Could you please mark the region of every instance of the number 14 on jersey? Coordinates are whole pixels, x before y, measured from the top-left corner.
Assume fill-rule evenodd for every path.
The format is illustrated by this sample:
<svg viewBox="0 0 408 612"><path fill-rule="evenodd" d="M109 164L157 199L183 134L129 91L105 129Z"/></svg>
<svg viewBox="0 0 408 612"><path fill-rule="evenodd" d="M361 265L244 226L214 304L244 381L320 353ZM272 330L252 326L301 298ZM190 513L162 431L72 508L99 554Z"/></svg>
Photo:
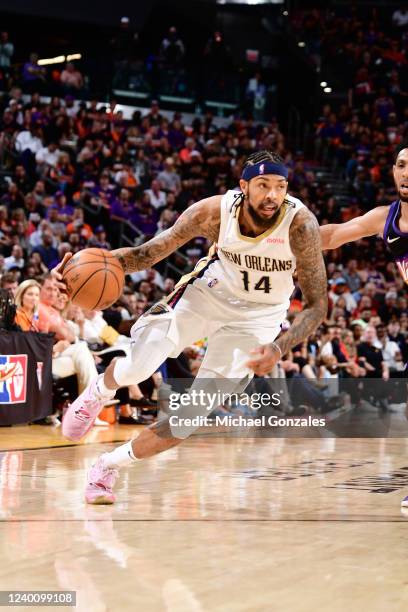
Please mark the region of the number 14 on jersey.
<svg viewBox="0 0 408 612"><path fill-rule="evenodd" d="M271 289L270 278L269 276L264 276L259 279L259 281L254 285L253 290L262 291L266 293L270 293ZM241 271L243 278L244 290L248 292L252 290L251 283L248 271Z"/></svg>

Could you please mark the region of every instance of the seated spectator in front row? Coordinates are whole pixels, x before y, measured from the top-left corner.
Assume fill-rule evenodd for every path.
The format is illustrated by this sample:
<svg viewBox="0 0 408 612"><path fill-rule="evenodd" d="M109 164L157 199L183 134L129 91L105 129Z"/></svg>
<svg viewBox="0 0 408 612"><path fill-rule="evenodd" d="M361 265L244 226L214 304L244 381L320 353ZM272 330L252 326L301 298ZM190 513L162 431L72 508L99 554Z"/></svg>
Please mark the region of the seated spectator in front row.
<svg viewBox="0 0 408 612"><path fill-rule="evenodd" d="M14 273L12 272L8 272L4 274L1 276L0 287L1 289L5 289L11 292L14 297L15 297L18 286L18 282Z"/></svg>
<svg viewBox="0 0 408 612"><path fill-rule="evenodd" d="M97 376L97 372L95 362L85 342L76 342L75 336L56 308L59 292L52 278L48 277L44 281L43 286L34 280L27 280L20 284L17 290L15 298L17 307L16 322L24 331L42 332L46 333L51 332L55 334L55 343L53 349L52 371L54 376L63 378L76 374L78 379L78 385L79 391L84 390L91 380Z"/></svg>

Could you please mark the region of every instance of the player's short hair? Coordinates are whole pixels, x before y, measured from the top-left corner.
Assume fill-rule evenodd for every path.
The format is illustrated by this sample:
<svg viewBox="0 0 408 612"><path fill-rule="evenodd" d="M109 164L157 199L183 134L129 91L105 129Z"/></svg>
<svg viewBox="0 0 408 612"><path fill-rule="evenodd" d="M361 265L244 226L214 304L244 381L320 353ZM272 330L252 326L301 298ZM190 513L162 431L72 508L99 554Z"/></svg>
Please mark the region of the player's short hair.
<svg viewBox="0 0 408 612"><path fill-rule="evenodd" d="M272 151L266 150L261 150L252 154L248 157L244 163L243 168L259 163L264 162L270 162L275 163L284 164L283 158L278 154Z"/></svg>
<svg viewBox="0 0 408 612"><path fill-rule="evenodd" d="M402 142L395 148L394 158L394 162L395 162L400 152L405 149L408 149L408 141L406 140Z"/></svg>

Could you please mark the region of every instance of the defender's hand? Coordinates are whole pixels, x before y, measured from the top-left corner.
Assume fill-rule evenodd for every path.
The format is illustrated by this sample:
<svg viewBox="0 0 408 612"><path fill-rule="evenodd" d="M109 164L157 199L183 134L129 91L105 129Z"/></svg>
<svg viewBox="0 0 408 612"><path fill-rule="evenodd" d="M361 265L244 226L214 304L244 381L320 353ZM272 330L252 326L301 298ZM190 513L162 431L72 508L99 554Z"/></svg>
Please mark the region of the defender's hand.
<svg viewBox="0 0 408 612"><path fill-rule="evenodd" d="M66 264L70 260L73 254L69 252L65 254L63 259L56 267L51 270L51 274L53 279L60 291L67 293L67 288L65 283L63 280L62 273Z"/></svg>
<svg viewBox="0 0 408 612"><path fill-rule="evenodd" d="M268 374L280 360L281 356L279 349L273 345L264 345L250 351L254 358L246 363L246 366L252 370L259 376L263 376Z"/></svg>

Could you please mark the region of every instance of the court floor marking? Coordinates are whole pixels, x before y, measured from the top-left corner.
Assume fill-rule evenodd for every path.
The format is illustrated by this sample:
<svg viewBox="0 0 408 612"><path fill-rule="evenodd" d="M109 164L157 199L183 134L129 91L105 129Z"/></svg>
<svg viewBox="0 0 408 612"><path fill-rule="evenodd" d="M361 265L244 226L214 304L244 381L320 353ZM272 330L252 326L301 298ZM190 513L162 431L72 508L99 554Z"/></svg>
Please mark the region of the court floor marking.
<svg viewBox="0 0 408 612"><path fill-rule="evenodd" d="M87 444L69 444L55 445L39 447L31 447L3 449L0 449L0 453L23 451L49 450L62 448L66 449L71 448L86 448L90 446L99 445L111 444L118 443L127 443L122 439L117 440L113 440L108 442L103 441L86 443Z"/></svg>

